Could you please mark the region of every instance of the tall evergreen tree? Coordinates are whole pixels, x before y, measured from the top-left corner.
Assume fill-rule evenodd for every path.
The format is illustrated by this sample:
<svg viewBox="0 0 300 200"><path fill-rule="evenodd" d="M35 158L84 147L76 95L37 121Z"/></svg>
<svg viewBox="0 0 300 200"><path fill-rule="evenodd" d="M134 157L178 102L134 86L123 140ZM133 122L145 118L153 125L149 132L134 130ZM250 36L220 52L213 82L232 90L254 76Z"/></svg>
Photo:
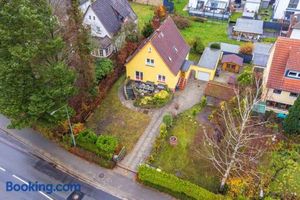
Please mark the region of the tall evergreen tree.
<svg viewBox="0 0 300 200"><path fill-rule="evenodd" d="M300 134L300 95L295 102L293 106L289 109L289 113L286 119L284 120L283 127L286 133L291 134Z"/></svg>
<svg viewBox="0 0 300 200"><path fill-rule="evenodd" d="M0 113L9 117L12 121L12 126L17 128L26 127L35 124L50 125L66 118L62 110L52 117L51 112L67 103L69 97L73 95L75 91L73 85L75 77L74 72L68 68L63 59L61 53L64 47L64 43L61 37L55 35L55 29L57 25L56 17L52 16L49 6L45 0L5 0L0 2L0 102Z"/></svg>

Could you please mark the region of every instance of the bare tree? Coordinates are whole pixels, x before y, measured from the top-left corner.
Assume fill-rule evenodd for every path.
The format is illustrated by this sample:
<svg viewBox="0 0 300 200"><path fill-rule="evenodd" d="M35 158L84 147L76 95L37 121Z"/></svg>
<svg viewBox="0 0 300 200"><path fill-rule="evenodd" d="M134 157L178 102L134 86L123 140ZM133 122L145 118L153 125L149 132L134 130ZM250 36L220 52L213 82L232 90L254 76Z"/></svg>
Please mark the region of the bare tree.
<svg viewBox="0 0 300 200"><path fill-rule="evenodd" d="M211 162L220 175L221 176L220 191L223 191L228 178L232 176L237 176L242 177L244 174L257 176L256 170L253 167L255 166L265 150L265 146L264 142L266 138L271 136L259 131L259 127L266 123L266 121L262 121L252 115L254 106L260 102L260 95L261 87L258 80L255 80L255 89L248 87L243 89L242 92L236 90L236 96L229 102L225 102L221 103L220 108L216 114L220 121L223 128L220 132L219 137L215 135L209 135L204 129L204 148L206 152L206 156Z"/></svg>

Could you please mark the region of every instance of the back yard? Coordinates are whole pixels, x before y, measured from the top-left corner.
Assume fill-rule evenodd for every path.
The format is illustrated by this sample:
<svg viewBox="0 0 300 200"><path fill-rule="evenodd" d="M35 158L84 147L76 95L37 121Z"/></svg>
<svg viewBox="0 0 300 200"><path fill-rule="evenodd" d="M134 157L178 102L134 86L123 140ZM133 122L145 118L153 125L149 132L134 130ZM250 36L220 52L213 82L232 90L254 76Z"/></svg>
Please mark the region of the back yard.
<svg viewBox="0 0 300 200"><path fill-rule="evenodd" d="M200 186L213 192L217 192L219 184L219 180L216 176L217 173L214 169L209 161L203 156L202 143L203 131L200 125L198 118L202 115L206 115L208 111L200 112L198 116L195 116L195 110L199 109L199 105L197 105L192 108L177 116L174 120L173 127L169 130L167 139L161 144L161 148L158 154L152 154L152 158L150 160L152 165L161 169L164 171L171 173L179 177L190 181ZM176 136L178 139L178 144L175 146L171 146L168 141L170 136Z"/></svg>
<svg viewBox="0 0 300 200"><path fill-rule="evenodd" d="M150 117L148 115L131 110L121 104L118 95L119 88L121 87L125 77L123 76L117 81L99 107L95 112L93 116L89 119L87 123L87 127L92 129L98 134L105 134L112 135L116 136L122 145L125 146L128 151L132 149L135 144L140 136L144 131L150 121Z"/></svg>

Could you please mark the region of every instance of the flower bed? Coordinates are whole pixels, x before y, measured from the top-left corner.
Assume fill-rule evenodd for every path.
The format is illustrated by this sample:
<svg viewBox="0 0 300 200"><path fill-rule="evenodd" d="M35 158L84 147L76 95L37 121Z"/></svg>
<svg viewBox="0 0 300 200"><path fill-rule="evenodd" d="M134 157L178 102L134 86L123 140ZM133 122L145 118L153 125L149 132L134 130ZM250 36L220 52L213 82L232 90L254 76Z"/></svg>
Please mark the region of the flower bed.
<svg viewBox="0 0 300 200"><path fill-rule="evenodd" d="M138 107L147 108L159 108L164 106L168 103L169 103L172 98L173 98L173 94L168 90L162 90L150 96L146 96L140 97L136 100L134 105Z"/></svg>

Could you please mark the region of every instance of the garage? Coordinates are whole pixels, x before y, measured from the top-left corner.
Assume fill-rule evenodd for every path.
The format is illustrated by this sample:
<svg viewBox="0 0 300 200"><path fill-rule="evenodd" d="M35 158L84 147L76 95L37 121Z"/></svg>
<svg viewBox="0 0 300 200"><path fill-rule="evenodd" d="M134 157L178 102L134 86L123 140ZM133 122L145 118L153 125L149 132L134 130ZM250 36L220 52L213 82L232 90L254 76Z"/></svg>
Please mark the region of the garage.
<svg viewBox="0 0 300 200"><path fill-rule="evenodd" d="M210 73L206 72L198 71L197 74L197 79L200 80L205 81L209 81L210 77Z"/></svg>

